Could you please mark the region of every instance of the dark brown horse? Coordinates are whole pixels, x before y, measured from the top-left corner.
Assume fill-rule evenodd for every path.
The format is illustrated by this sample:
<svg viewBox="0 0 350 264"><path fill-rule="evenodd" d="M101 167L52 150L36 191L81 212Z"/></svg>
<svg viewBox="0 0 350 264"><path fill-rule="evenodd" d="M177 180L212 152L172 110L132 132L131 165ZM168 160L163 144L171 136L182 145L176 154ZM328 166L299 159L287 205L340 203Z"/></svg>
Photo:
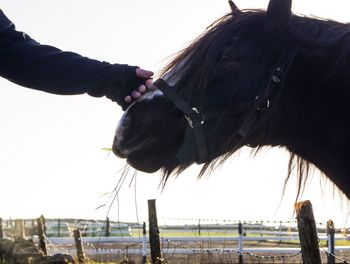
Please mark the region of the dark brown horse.
<svg viewBox="0 0 350 264"><path fill-rule="evenodd" d="M350 25L332 21L296 16L291 13L291 0L270 0L267 11L255 10L239 10L232 4L232 12L215 22L193 43L179 54L164 70L162 78L156 81L154 90L129 107L119 123L113 145L114 154L126 159L130 165L141 171L152 172L162 169L166 179L173 173L179 173L194 163L204 163L202 172L223 161L238 149L246 145L259 149L264 146L281 146L290 151L291 155L288 171L288 176L294 166L298 169L300 185L307 176L310 164L315 165L341 190L350 198L350 182L347 178L350 170L350 68Z"/></svg>

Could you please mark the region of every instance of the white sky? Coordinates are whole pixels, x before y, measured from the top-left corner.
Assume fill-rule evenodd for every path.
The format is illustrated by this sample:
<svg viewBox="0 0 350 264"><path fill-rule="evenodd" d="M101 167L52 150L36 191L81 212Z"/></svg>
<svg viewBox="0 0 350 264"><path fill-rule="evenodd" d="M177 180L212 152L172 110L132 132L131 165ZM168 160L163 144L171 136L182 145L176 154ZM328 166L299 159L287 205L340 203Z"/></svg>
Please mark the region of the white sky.
<svg viewBox="0 0 350 264"><path fill-rule="evenodd" d="M111 191L117 183L125 162L101 150L111 146L116 124L122 113L121 109L106 99L97 99L87 96L56 96L20 87L0 78L0 147L0 175L1 179L0 200L0 218L37 217L42 214L48 217L104 218L108 208L94 209L107 201L108 197L99 197L103 193ZM73 0L0 0L0 7L15 23L18 29L24 31L41 43L50 44L65 50L73 51L92 58L114 62L133 64L156 71L160 69L167 57L182 48L199 34L213 21L227 12L229 8L226 0L184 0L180 1L158 0ZM137 201L138 217L140 221L147 219L147 199L157 198L158 218L200 218L242 220L293 220L293 204L296 194L296 179L291 179L288 189L280 204L288 157L282 150L265 150L255 158L250 158L248 151L243 151L210 176L197 182L196 175L197 168L190 169L176 180L171 180L162 193L158 187L160 178L158 174L137 173ZM321 222L333 218L338 226L348 225L347 210L341 210L340 201L337 194L333 195L331 185L319 180L317 173L302 199L311 199L317 221ZM294 12L332 18L341 21L350 20L348 0L295 0L293 6ZM119 193L119 220L137 221L134 184L129 188L130 176ZM265 8L268 2L264 0L236 0L240 8ZM110 213L112 219L118 219L118 206L115 202Z"/></svg>

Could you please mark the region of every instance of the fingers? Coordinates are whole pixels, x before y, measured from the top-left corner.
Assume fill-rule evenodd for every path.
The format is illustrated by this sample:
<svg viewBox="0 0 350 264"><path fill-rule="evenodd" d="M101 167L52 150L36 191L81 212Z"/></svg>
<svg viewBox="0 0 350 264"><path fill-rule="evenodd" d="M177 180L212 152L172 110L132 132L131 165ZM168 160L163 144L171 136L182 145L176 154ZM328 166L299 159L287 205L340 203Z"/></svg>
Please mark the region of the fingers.
<svg viewBox="0 0 350 264"><path fill-rule="evenodd" d="M141 97L141 93L135 90L134 90L131 95L133 99L137 99Z"/></svg>
<svg viewBox="0 0 350 264"><path fill-rule="evenodd" d="M151 79L154 73L151 71L146 70L138 68L136 70L136 76L142 78L147 79L145 82L145 84L140 85L137 90L135 90L129 95L124 98L125 102L129 104L138 99L149 89L153 86L153 80Z"/></svg>
<svg viewBox="0 0 350 264"><path fill-rule="evenodd" d="M145 86L148 88L146 89L150 89L153 85L153 80L151 79L149 79L145 81Z"/></svg>
<svg viewBox="0 0 350 264"><path fill-rule="evenodd" d="M136 74L138 77L148 79L145 81L145 85L147 89L149 89L153 86L153 82L152 77L154 73L151 71L146 70L139 68L136 69ZM142 93L146 91L141 91Z"/></svg>
<svg viewBox="0 0 350 264"><path fill-rule="evenodd" d="M138 92L140 92L141 94L146 92L147 89L145 85L141 85L140 87L139 85Z"/></svg>
<svg viewBox="0 0 350 264"><path fill-rule="evenodd" d="M130 103L132 102L132 97L130 96L126 96L124 100L125 100L125 102L129 104Z"/></svg>
<svg viewBox="0 0 350 264"><path fill-rule="evenodd" d="M131 94L131 95L126 96L124 100L125 100L126 103L130 103L134 100L135 100L139 99L142 95L142 94L146 92L148 88L146 86L150 85L148 84L149 85L145 84L147 85L140 85L138 89L133 91Z"/></svg>
<svg viewBox="0 0 350 264"><path fill-rule="evenodd" d="M141 97L143 93L144 93L153 86L153 80L150 78L152 77L154 73L151 71L146 70L139 68L136 69L136 74L138 77L147 79L145 82L145 84L140 85L137 90L133 91L131 95L131 99L137 99Z"/></svg>
<svg viewBox="0 0 350 264"><path fill-rule="evenodd" d="M125 96L124 101L129 104L133 101L139 99L144 92L145 94L146 88L147 87L143 85L142 84L136 92L136 90L131 93L131 95Z"/></svg>
<svg viewBox="0 0 350 264"><path fill-rule="evenodd" d="M146 70L139 68L136 69L136 74L138 77L148 79L152 77L154 73L151 71Z"/></svg>

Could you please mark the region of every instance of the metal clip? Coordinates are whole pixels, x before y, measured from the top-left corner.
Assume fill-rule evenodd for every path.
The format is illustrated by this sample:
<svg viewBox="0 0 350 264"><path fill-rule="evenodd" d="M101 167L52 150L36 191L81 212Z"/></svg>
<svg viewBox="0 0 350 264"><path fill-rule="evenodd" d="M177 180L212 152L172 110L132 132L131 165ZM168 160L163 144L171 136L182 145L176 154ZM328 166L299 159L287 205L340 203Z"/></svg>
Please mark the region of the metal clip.
<svg viewBox="0 0 350 264"><path fill-rule="evenodd" d="M283 70L279 67L277 67L274 73L271 78L272 78L272 81L276 83L280 83L283 73Z"/></svg>
<svg viewBox="0 0 350 264"><path fill-rule="evenodd" d="M259 96L256 96L255 101L256 99L257 104L256 109L257 111L266 110L270 108L270 103L269 99L266 99L266 100L264 105L260 104L259 100Z"/></svg>
<svg viewBox="0 0 350 264"><path fill-rule="evenodd" d="M192 129L197 123L198 125L198 122L195 122L198 120L192 120L189 116L185 115L184 116L186 119L188 123L191 127ZM201 126L202 125L205 123L203 114L201 114L201 119L199 123ZM195 112L199 117L200 113L197 108L194 107L192 108L193 112Z"/></svg>

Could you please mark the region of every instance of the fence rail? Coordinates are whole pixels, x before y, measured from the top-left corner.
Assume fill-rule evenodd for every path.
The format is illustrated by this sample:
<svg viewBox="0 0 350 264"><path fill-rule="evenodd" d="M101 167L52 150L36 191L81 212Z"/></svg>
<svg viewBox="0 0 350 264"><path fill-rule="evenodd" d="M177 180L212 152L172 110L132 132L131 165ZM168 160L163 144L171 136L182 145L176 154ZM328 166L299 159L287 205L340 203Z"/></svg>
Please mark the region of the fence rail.
<svg viewBox="0 0 350 264"><path fill-rule="evenodd" d="M208 248L198 249L192 248L194 249L178 248L166 248L162 250L162 254L182 254L205 253L213 252L230 253L235 253L240 254L240 252L236 249L228 248ZM248 250L241 252L242 253L263 253L278 254L282 253L289 254L297 253L301 251L301 248L273 248L275 247L267 248L262 248L256 247L258 248L247 248ZM92 255L96 254L100 255L107 254L107 255L112 253L116 254L119 253L123 253L139 255L143 252L141 249L131 248L133 249L86 249L85 252L88 255ZM72 249L67 251L69 251L71 256L77 253ZM145 249L148 256L150 253L150 249ZM337 248L336 251L342 251L341 246L338 250ZM320 252L324 252L323 248Z"/></svg>
<svg viewBox="0 0 350 264"><path fill-rule="evenodd" d="M239 258L239 263L243 263L243 256L247 255L259 258L258 254L275 254L272 258L296 257L301 258L304 249L300 239L302 235L297 233L295 226L287 229L286 226L264 226L262 221L260 225L241 222L234 224L221 225L217 224L204 224L198 221L198 225L182 225L158 227L157 221L154 221L153 232L154 239L159 240L158 254L166 255L189 254L195 255L212 254L232 255ZM45 228L37 223L36 230L41 230L37 244L47 246L48 256L59 253L65 253L74 256L80 255L81 263L83 263L85 255L96 256L119 255L119 256L136 255L143 257L142 263L146 263L147 256L152 255L153 246L146 231L146 223L133 225L133 237L127 224L111 223L107 218L106 223L93 221L93 225L87 221L70 223L71 227L63 224L69 224L58 220L58 226L51 223L51 227L56 227L74 228L75 232L82 230L86 231L86 226L90 224L91 228L99 228L99 235L87 236L88 232L85 232L85 236L63 237L64 232L57 230L58 236L46 237L44 233ZM350 246L335 246L334 240L342 241L350 240L344 235L340 234L340 228L336 232L333 225L331 236L329 229L321 228L316 230L323 232L317 234L317 244L316 252L326 253L329 258L328 263L333 264L332 260L340 252L348 251L350 256ZM27 221L7 221L2 220L0 227L3 237L9 237L16 233L13 223L17 223L20 228L19 237L29 226ZM118 236L114 236L110 229L111 226L123 228L127 235L121 232ZM30 232L29 237L35 240L37 236ZM43 224L48 221L41 217L39 222ZM35 221L31 221L31 229L35 228ZM320 241L323 245L327 244L328 248L319 246ZM260 247L256 247L261 242L267 242ZM179 234L183 236L174 236L175 231ZM44 246L41 251L46 255ZM82 244L77 247L77 240ZM271 242L278 246L271 247ZM159 255L153 259L160 259ZM284 244L284 247L277 245ZM156 213L153 214L156 219Z"/></svg>
<svg viewBox="0 0 350 264"><path fill-rule="evenodd" d="M238 240L247 241L292 241L299 242L299 236L273 236L265 237L229 236L208 236L188 237L184 237L161 237L162 242L170 241L183 242L189 242L212 241L220 242L227 241L240 241ZM142 243L145 241L141 238L135 237L107 237L103 236L101 237L83 237L82 240L88 243ZM52 243L57 244L74 244L74 237L51 237L47 239ZM323 241L327 241L328 237L326 235L322 236L319 236L319 240ZM336 236L334 240L345 240L344 236Z"/></svg>

